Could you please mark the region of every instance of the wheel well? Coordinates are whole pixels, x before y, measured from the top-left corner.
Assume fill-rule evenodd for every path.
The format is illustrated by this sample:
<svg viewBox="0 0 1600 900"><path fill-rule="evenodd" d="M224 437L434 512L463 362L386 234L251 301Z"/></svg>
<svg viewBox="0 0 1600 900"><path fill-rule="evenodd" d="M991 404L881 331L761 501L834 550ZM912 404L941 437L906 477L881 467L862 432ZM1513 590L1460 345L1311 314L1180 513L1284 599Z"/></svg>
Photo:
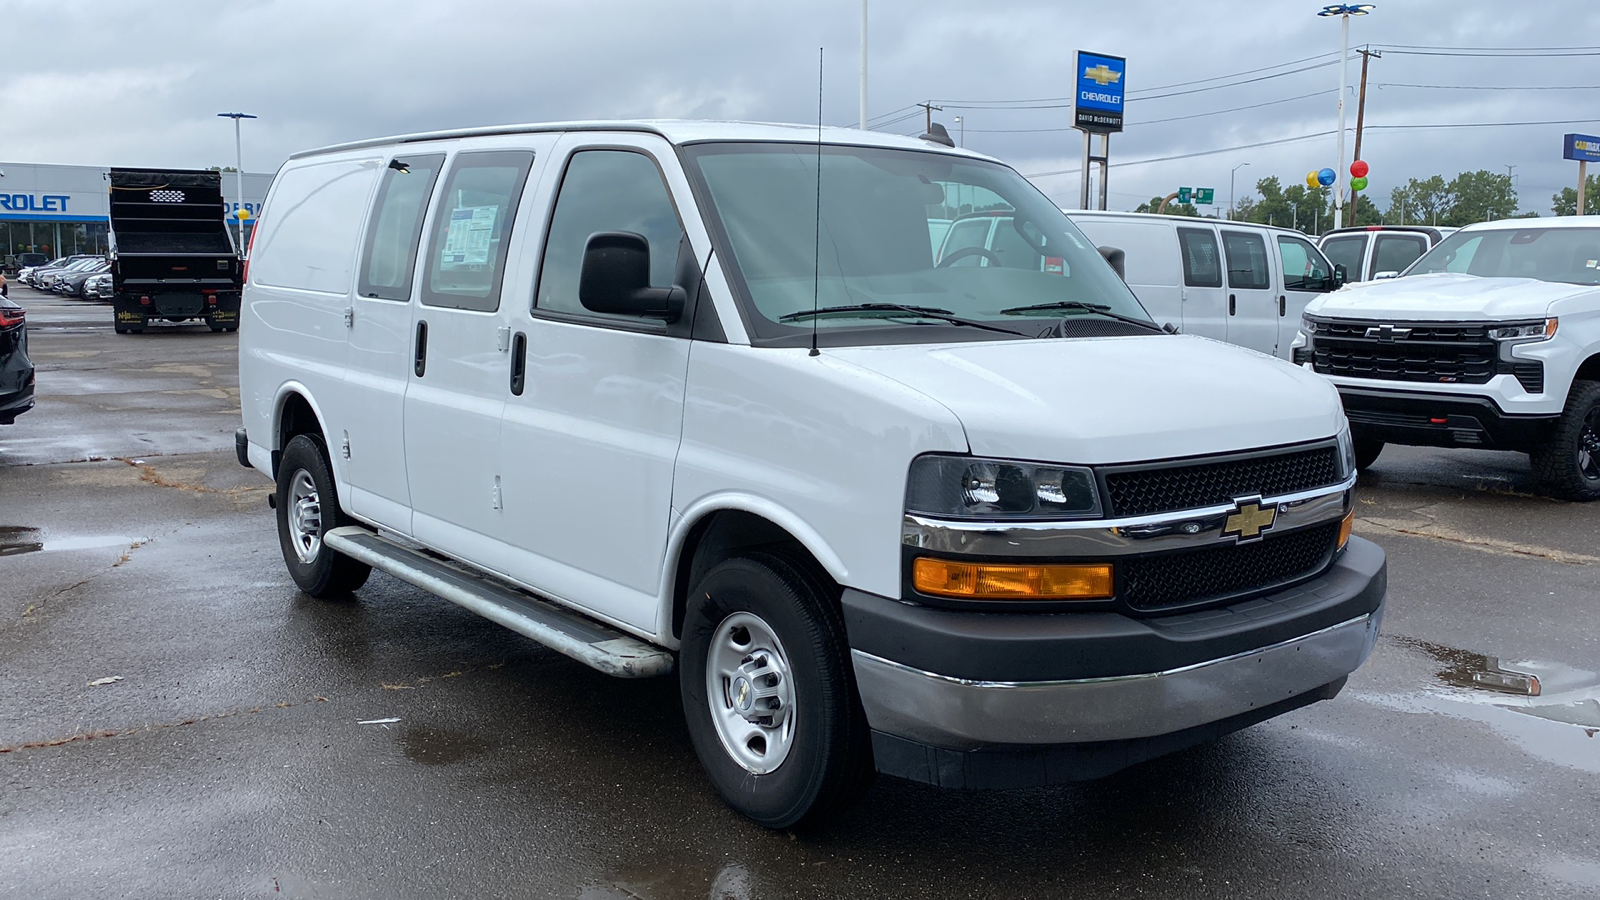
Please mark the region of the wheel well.
<svg viewBox="0 0 1600 900"><path fill-rule="evenodd" d="M1600 354L1596 354L1583 361L1574 377L1577 380L1600 381Z"/></svg>
<svg viewBox="0 0 1600 900"><path fill-rule="evenodd" d="M284 400L278 416L277 441L272 451L272 465L274 478L284 449L295 436L305 434L323 437L323 432L320 422L308 401L300 393L290 393Z"/></svg>
<svg viewBox="0 0 1600 900"><path fill-rule="evenodd" d="M693 526L678 557L673 594L672 633L675 638L681 636L690 587L707 571L722 561L758 549L787 551L796 559L811 566L821 578L831 581L825 569L802 543L782 527L757 514L741 510L720 510L705 516Z"/></svg>

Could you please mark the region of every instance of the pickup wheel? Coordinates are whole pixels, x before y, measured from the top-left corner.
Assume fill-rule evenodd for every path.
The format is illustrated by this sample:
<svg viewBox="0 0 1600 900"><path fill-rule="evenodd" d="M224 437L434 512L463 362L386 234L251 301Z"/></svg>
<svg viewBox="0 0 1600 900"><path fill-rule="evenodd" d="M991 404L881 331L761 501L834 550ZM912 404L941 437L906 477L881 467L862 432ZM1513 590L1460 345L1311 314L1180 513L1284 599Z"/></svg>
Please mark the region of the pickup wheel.
<svg viewBox="0 0 1600 900"><path fill-rule="evenodd" d="M1570 391L1562 414L1549 441L1530 452L1534 476L1554 495L1562 499L1586 502L1600 499L1600 382L1576 381Z"/></svg>
<svg viewBox="0 0 1600 900"><path fill-rule="evenodd" d="M1369 438L1356 437L1353 442L1356 466L1358 471L1364 471L1373 465L1385 447L1385 442Z"/></svg>
<svg viewBox="0 0 1600 900"><path fill-rule="evenodd" d="M727 560L713 567L692 589L683 627L680 657L680 689L690 736L699 758L716 789L734 809L771 829L813 824L859 800L871 783L873 771L869 732L856 691L843 622L833 600L838 590L807 565L786 555L762 552Z"/></svg>
<svg viewBox="0 0 1600 900"><path fill-rule="evenodd" d="M293 580L304 593L319 598L344 596L360 587L368 578L371 567L331 550L322 539L329 529L352 523L341 511L325 449L320 439L306 435L298 435L289 442L279 463L276 502L277 527L284 559Z"/></svg>

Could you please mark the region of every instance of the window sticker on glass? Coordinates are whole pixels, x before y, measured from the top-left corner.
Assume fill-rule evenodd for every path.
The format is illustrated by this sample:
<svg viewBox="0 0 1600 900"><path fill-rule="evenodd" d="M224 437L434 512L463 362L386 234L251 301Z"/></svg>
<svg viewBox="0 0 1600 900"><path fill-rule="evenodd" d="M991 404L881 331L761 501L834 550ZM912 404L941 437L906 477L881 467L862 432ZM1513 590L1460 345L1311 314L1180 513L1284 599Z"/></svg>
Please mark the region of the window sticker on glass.
<svg viewBox="0 0 1600 900"><path fill-rule="evenodd" d="M463 266L479 266L488 264L491 241L498 214L499 206L485 206L453 209L441 258L441 269L449 269Z"/></svg>

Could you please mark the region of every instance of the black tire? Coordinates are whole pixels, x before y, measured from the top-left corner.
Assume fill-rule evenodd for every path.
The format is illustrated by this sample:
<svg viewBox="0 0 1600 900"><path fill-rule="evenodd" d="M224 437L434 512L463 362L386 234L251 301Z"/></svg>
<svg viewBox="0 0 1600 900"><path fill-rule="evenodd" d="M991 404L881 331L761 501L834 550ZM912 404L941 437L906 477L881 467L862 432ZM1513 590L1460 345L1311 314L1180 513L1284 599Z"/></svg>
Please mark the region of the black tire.
<svg viewBox="0 0 1600 900"><path fill-rule="evenodd" d="M208 320L206 323L210 331L214 333L221 333L228 329L227 327L221 324L215 323Z"/></svg>
<svg viewBox="0 0 1600 900"><path fill-rule="evenodd" d="M317 598L342 597L359 588L370 575L371 567L331 550L322 540L328 530L353 523L342 512L323 443L319 437L299 435L290 440L283 453L278 469L276 515L282 553L291 577L303 592ZM308 480L311 491L305 512L315 514L314 518L292 521L290 516L298 516L296 493L303 490L302 475ZM299 541L308 534L315 537L309 548Z"/></svg>
<svg viewBox="0 0 1600 900"><path fill-rule="evenodd" d="M1532 468L1536 480L1552 495L1565 500L1584 502L1600 500L1600 382L1574 381L1562 414L1548 440L1530 452Z"/></svg>
<svg viewBox="0 0 1600 900"><path fill-rule="evenodd" d="M770 828L804 827L819 822L859 801L874 779L869 729L856 690L845 630L836 602L839 590L806 563L786 555L762 552L719 562L692 589L684 622L679 667L680 688L688 730L698 756L713 785L731 807L757 823ZM721 629L736 614L753 615L772 630L785 654L792 687L794 726L786 754L771 772L757 772L736 759L724 743L714 719L708 675L714 643L728 640ZM732 702L719 690L720 703Z"/></svg>
<svg viewBox="0 0 1600 900"><path fill-rule="evenodd" d="M144 325L128 325L118 322L113 325L116 334L142 334L146 330Z"/></svg>
<svg viewBox="0 0 1600 900"><path fill-rule="evenodd" d="M1385 447L1385 443L1379 440L1358 437L1353 440L1356 466L1358 471L1365 471L1373 465Z"/></svg>

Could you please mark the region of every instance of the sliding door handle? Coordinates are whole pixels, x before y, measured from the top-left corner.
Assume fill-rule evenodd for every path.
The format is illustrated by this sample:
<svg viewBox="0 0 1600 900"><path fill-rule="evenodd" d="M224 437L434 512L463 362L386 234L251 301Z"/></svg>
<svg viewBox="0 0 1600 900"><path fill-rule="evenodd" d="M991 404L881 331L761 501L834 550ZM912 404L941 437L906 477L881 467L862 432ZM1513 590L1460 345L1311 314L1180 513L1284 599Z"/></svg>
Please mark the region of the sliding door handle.
<svg viewBox="0 0 1600 900"><path fill-rule="evenodd" d="M414 359L414 375L419 378L424 376L426 365L428 327L426 321L418 321L416 328Z"/></svg>
<svg viewBox="0 0 1600 900"><path fill-rule="evenodd" d="M1282 317L1286 317L1286 297L1282 295L1278 299L1278 314Z"/></svg>
<svg viewBox="0 0 1600 900"><path fill-rule="evenodd" d="M1228 301L1228 314L1231 316L1236 314L1236 295L1230 293Z"/></svg>
<svg viewBox="0 0 1600 900"><path fill-rule="evenodd" d="M526 334L518 332L512 339L511 354L510 389L513 395L520 396L524 391L526 371Z"/></svg>

